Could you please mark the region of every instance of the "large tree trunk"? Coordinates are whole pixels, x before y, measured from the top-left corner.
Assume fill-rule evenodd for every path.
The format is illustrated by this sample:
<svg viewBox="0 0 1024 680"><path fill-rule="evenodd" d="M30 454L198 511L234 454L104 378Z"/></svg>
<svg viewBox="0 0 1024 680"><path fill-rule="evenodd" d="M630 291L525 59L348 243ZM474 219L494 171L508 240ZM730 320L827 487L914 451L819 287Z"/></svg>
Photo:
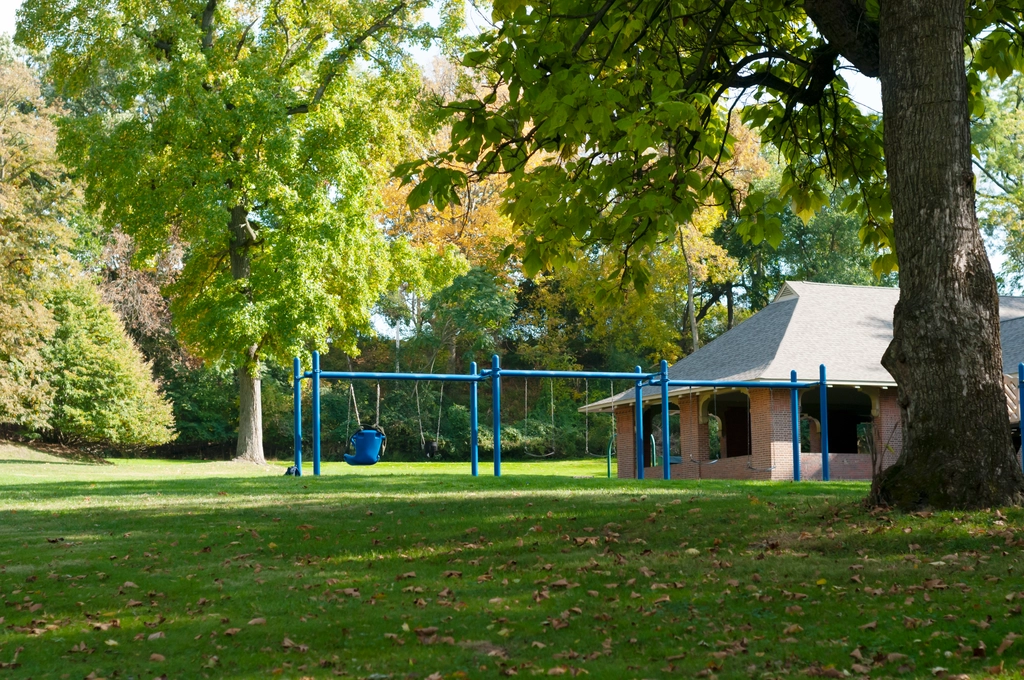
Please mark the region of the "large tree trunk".
<svg viewBox="0 0 1024 680"><path fill-rule="evenodd" d="M990 507L1020 502L1024 496L1024 477L1013 457L1002 378L997 288L976 222L974 177L971 169L970 128L964 60L965 10L963 0L882 0L880 22L880 59L886 159L893 208L896 249L900 272L900 298L895 310L893 338L882 363L898 382L903 431L903 452L895 465L880 476L872 492L873 500L908 508L927 506L941 508Z"/></svg>
<svg viewBox="0 0 1024 680"><path fill-rule="evenodd" d="M239 367L238 371L240 404L238 437L236 451L237 459L258 464L265 464L262 437L261 384L258 364L253 363Z"/></svg>
<svg viewBox="0 0 1024 680"><path fill-rule="evenodd" d="M258 464L265 464L262 437L262 416L260 366L257 347L253 346L247 349L242 358L242 363L238 370L240 404L238 436L236 450L237 459ZM230 225L232 237L230 250L231 270L233 279L237 281L249 279L251 271L251 262L249 250L253 240L253 235L247 219L248 209L247 205L239 205L232 208ZM251 292L246 288L246 294L251 296Z"/></svg>

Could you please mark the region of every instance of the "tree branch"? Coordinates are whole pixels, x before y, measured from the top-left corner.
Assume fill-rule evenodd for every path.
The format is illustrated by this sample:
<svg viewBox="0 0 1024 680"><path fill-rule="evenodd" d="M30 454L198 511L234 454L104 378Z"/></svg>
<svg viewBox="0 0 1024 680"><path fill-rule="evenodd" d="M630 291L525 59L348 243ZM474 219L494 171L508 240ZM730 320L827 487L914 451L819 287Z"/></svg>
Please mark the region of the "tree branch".
<svg viewBox="0 0 1024 680"><path fill-rule="evenodd" d="M804 0L804 10L824 38L844 57L849 61L864 75L870 77L878 77L880 60L878 24L867 16L865 0Z"/></svg>
<svg viewBox="0 0 1024 680"><path fill-rule="evenodd" d="M330 58L330 68L324 75L322 80L309 103L298 105L287 110L288 115L304 114L317 107L325 93L327 88L339 72L339 67L345 64L362 44L385 29L396 16L409 7L411 0L402 0L368 28L348 43L345 48Z"/></svg>
<svg viewBox="0 0 1024 680"><path fill-rule="evenodd" d="M212 48L213 40L213 21L214 15L217 5L217 0L208 0L202 16L201 25L201 30L203 31L202 46L203 52L208 51Z"/></svg>
<svg viewBox="0 0 1024 680"><path fill-rule="evenodd" d="M735 0L726 0L714 24L707 34L703 51L696 67L687 80L683 89L688 90L700 76L704 72L710 55L715 45L715 40L726 18L730 12Z"/></svg>
<svg viewBox="0 0 1024 680"><path fill-rule="evenodd" d="M1016 190L1005 185L1006 184L997 178L994 173L990 172L983 164L976 159L973 159L972 162L991 182L1006 194L1013 194Z"/></svg>
<svg viewBox="0 0 1024 680"><path fill-rule="evenodd" d="M571 50L571 54L575 56L598 25L602 20L616 0L607 0L597 12L580 37L576 42Z"/></svg>
<svg viewBox="0 0 1024 680"><path fill-rule="evenodd" d="M173 48L173 44L167 41L159 39L155 36L155 32L145 30L140 27L133 27L131 30L134 35L144 41L148 42L154 47L162 51L167 59L170 60Z"/></svg>
<svg viewBox="0 0 1024 680"><path fill-rule="evenodd" d="M764 55L752 55L738 63L731 71L731 75L722 80L722 84L728 87L742 89L759 86L775 90L789 99L790 103L798 103L808 106L814 106L820 102L827 87L835 78L835 59L837 55L836 49L830 45L824 45L816 50L807 71L808 78L805 85L797 86L777 76L769 70L756 72L743 76L737 74L745 66L745 62L754 61L753 57L764 59Z"/></svg>

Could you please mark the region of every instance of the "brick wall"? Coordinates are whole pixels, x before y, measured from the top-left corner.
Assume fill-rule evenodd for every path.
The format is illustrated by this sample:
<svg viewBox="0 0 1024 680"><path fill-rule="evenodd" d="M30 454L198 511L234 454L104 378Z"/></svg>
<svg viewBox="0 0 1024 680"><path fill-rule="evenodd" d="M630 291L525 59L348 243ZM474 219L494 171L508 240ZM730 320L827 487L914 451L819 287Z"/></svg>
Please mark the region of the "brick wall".
<svg viewBox="0 0 1024 680"><path fill-rule="evenodd" d="M868 480L872 479L871 462L871 456L866 454L829 454L830 480ZM822 456L821 452L807 453L801 452L801 480L822 480ZM883 462L883 469L895 462L896 457L891 454L887 454Z"/></svg>
<svg viewBox="0 0 1024 680"><path fill-rule="evenodd" d="M636 466L634 420L634 409L632 405L619 406L615 411L616 432L617 474L618 478L631 479L636 478Z"/></svg>
<svg viewBox="0 0 1024 680"><path fill-rule="evenodd" d="M680 408L680 448L677 454L682 456L682 463L671 466L672 479L736 479L793 480L793 456L789 390L751 389L750 394L751 440L753 455L722 459L716 463L710 462L708 419L699 417L700 408L698 395L685 395L675 399ZM895 388L879 391L877 414L873 419L875 430L875 446L881 449L889 446L882 459L882 469L894 463L901 449L900 415ZM634 442L634 409L631 404L616 408L617 448L617 472L619 478L636 479L636 460ZM831 478L837 480L871 479L871 456L864 454L834 453L829 457ZM812 452L801 451L801 479L821 479L820 437L815 438L816 420L812 425ZM663 467L645 468L645 478L660 480L663 476Z"/></svg>
<svg viewBox="0 0 1024 680"><path fill-rule="evenodd" d="M740 480L753 479L755 473L749 468L750 456L736 456L738 457L723 458L714 463L704 464L700 466L700 473L703 479L729 479Z"/></svg>
<svg viewBox="0 0 1024 680"><path fill-rule="evenodd" d="M670 471L673 479L697 479L708 476L702 472L710 458L708 422L700 417L700 394L688 394L675 400L680 412L679 423L680 430L679 451L673 453L682 457L682 462L672 466ZM663 469L660 465L655 473L660 477L663 473Z"/></svg>
<svg viewBox="0 0 1024 680"><path fill-rule="evenodd" d="M877 414L873 416L874 436L876 451L887 453L894 460L902 451L901 413L898 402L896 387L883 390L879 390L879 395L877 403Z"/></svg>
<svg viewBox="0 0 1024 680"><path fill-rule="evenodd" d="M809 430L808 434L809 444L809 452L821 453L821 439L820 422L816 417L805 414L801 417L803 421L809 422Z"/></svg>
<svg viewBox="0 0 1024 680"><path fill-rule="evenodd" d="M752 452L750 479L792 479L792 431L790 419L790 398L788 390L750 389L750 404Z"/></svg>

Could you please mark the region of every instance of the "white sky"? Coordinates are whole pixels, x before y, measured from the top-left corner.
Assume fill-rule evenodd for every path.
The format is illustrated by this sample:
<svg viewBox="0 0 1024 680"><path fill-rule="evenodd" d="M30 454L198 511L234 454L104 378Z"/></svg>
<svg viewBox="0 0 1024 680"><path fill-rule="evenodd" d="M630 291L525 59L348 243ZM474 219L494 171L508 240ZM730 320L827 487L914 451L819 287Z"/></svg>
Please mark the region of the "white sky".
<svg viewBox="0 0 1024 680"><path fill-rule="evenodd" d="M22 0L0 0L0 33L6 33L13 34L15 27L15 13L18 7L20 7Z"/></svg>

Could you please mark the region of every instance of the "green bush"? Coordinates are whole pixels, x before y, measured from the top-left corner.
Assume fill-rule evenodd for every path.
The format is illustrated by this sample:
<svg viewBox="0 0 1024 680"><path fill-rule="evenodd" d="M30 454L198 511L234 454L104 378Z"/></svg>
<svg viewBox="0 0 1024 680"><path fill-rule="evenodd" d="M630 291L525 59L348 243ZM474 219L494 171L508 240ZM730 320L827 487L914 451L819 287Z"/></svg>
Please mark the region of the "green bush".
<svg viewBox="0 0 1024 680"><path fill-rule="evenodd" d="M191 367L181 363L175 363L165 371L163 386L166 397L172 402L175 427L177 433L176 440L180 443L198 443L221 444L234 441L237 435L238 405L238 390L235 371L207 365Z"/></svg>
<svg viewBox="0 0 1024 680"><path fill-rule="evenodd" d="M102 442L118 446L163 444L173 439L173 417L170 403L164 398L152 377L150 366L127 336L121 323L93 286L81 281L56 289L51 293L48 305L57 324L57 330L44 351L48 369L48 380L55 390L50 426L62 440L76 442Z"/></svg>

